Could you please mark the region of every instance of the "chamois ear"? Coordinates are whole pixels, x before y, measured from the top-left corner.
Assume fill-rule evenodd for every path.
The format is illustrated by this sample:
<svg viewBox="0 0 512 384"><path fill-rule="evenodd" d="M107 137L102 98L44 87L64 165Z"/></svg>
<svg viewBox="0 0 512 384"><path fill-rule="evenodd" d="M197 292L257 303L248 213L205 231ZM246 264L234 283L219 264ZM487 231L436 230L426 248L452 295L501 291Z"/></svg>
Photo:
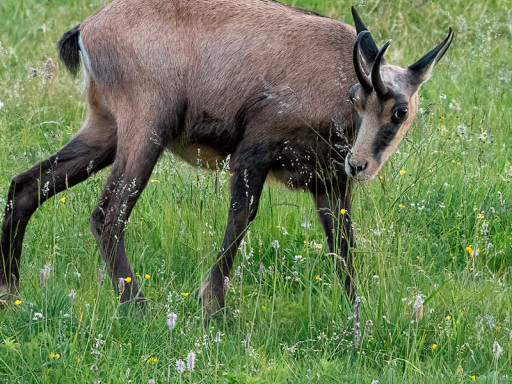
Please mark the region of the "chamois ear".
<svg viewBox="0 0 512 384"><path fill-rule="evenodd" d="M448 36L444 39L445 40L413 64L408 67L408 71L411 78L411 82L419 87L422 83L426 81L431 77L433 68L439 61L447 51L453 39L454 35L452 28L450 26Z"/></svg>
<svg viewBox="0 0 512 384"><path fill-rule="evenodd" d="M374 62L379 50L373 38L370 33L369 33L364 36L366 37L361 40L359 49L364 60L367 64L366 67L371 69L373 62ZM368 31L367 27L354 7L352 5L352 13L356 29L357 35L360 35L364 31Z"/></svg>

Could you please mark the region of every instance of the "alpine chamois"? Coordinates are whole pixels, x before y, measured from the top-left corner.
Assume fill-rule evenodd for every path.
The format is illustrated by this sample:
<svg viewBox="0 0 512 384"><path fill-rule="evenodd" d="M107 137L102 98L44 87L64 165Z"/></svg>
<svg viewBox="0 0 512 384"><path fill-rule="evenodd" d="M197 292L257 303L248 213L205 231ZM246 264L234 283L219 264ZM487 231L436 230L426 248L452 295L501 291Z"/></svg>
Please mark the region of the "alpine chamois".
<svg viewBox="0 0 512 384"><path fill-rule="evenodd" d="M114 0L63 35L58 45L61 59L72 73L76 75L81 61L89 107L86 120L72 140L55 154L13 179L9 190L1 237L0 298L4 300L18 293L20 258L24 233L30 217L41 204L63 190L85 180L93 173L112 164L106 187L90 219L90 225L117 291L119 279L131 277L121 293L121 301L145 301L125 254L124 237L126 222L165 147L188 162L213 167L228 157L231 171L231 200L224 239L215 265L197 293L206 313L212 314L225 305L224 278L229 275L238 246L249 223L255 218L262 189L267 176L271 174L289 186L311 191L332 253L336 255L338 269L350 299L354 296L352 259L349 252L354 246L350 216L351 180L370 180L394 151L411 125L418 107L418 89L447 50L453 38L451 29L446 39L407 69L389 65L384 57L389 41L379 49L356 11L352 9L356 28L313 12L266 0Z"/></svg>

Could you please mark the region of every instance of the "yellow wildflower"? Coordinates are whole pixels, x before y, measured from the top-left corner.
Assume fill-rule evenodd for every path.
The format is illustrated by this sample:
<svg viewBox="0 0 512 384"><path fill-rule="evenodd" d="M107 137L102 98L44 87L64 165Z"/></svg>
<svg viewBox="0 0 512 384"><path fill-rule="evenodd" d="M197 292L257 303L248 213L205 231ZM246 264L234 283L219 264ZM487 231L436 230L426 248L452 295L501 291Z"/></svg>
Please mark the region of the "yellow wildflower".
<svg viewBox="0 0 512 384"><path fill-rule="evenodd" d="M476 376L474 375L472 375L471 378L472 381L476 381Z"/></svg>
<svg viewBox="0 0 512 384"><path fill-rule="evenodd" d="M54 358L58 359L60 358L60 354L58 353L51 352L49 356L52 360Z"/></svg>
<svg viewBox="0 0 512 384"><path fill-rule="evenodd" d="M150 275L149 274L145 274L144 276L146 280L149 280L150 279Z"/></svg>
<svg viewBox="0 0 512 384"><path fill-rule="evenodd" d="M403 204L399 204L398 207L400 208L404 208L404 205Z"/></svg>
<svg viewBox="0 0 512 384"><path fill-rule="evenodd" d="M311 246L309 245L311 244L307 241L304 241L304 245L307 247Z"/></svg>
<svg viewBox="0 0 512 384"><path fill-rule="evenodd" d="M262 308L265 312L266 310L266 306L264 305L262 305Z"/></svg>
<svg viewBox="0 0 512 384"><path fill-rule="evenodd" d="M151 183L159 183L160 181L156 179L151 179Z"/></svg>
<svg viewBox="0 0 512 384"><path fill-rule="evenodd" d="M131 277L127 277L123 280L127 283L129 283L133 280L132 279Z"/></svg>
<svg viewBox="0 0 512 384"><path fill-rule="evenodd" d="M322 244L317 244L316 247L319 251L320 250L322 249Z"/></svg>
<svg viewBox="0 0 512 384"><path fill-rule="evenodd" d="M158 362L158 359L155 357L150 357L149 359L148 357L147 363L150 364L154 364Z"/></svg>
<svg viewBox="0 0 512 384"><path fill-rule="evenodd" d="M437 350L438 349L438 345L434 343L433 345L432 343L432 348L433 350Z"/></svg>
<svg viewBox="0 0 512 384"><path fill-rule="evenodd" d="M400 175L402 175L402 176L406 174L406 171L402 169L401 171L400 169Z"/></svg>
<svg viewBox="0 0 512 384"><path fill-rule="evenodd" d="M316 275L315 278L316 280L321 281L322 279L323 278L319 276L321 275Z"/></svg>
<svg viewBox="0 0 512 384"><path fill-rule="evenodd" d="M181 295L185 297L186 297L190 294L187 292L182 292Z"/></svg>
<svg viewBox="0 0 512 384"><path fill-rule="evenodd" d="M345 209L341 209L340 212L341 215L345 215L348 211Z"/></svg>
<svg viewBox="0 0 512 384"><path fill-rule="evenodd" d="M485 217L481 214L480 214L476 217L479 219L483 219Z"/></svg>
<svg viewBox="0 0 512 384"><path fill-rule="evenodd" d="M456 160L452 160L452 162L451 160L452 164L456 164Z"/></svg>
<svg viewBox="0 0 512 384"><path fill-rule="evenodd" d="M18 306L22 304L22 301L18 300L17 300L13 303Z"/></svg>
<svg viewBox="0 0 512 384"><path fill-rule="evenodd" d="M60 199L59 198L59 202L64 203L66 201L66 197L65 196Z"/></svg>
<svg viewBox="0 0 512 384"><path fill-rule="evenodd" d="M447 317L446 315L446 320L449 321L453 318L449 315Z"/></svg>

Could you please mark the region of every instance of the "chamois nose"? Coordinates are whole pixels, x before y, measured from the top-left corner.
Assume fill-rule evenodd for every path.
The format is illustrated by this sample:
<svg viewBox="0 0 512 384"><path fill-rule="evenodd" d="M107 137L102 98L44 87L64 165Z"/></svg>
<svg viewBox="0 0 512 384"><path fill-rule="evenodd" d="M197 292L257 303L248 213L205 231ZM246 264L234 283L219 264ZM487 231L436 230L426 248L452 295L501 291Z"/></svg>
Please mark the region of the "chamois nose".
<svg viewBox="0 0 512 384"><path fill-rule="evenodd" d="M368 162L357 163L352 161L351 157L348 157L346 162L348 166L349 170L349 175L354 176L358 173L363 171L367 168L368 164Z"/></svg>

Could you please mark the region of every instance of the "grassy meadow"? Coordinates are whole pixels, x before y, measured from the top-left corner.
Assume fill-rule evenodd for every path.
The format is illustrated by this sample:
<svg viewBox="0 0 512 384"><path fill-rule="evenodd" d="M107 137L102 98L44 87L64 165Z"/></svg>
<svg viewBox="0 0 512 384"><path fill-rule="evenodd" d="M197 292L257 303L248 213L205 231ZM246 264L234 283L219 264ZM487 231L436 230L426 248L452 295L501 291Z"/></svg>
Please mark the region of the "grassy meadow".
<svg viewBox="0 0 512 384"><path fill-rule="evenodd" d="M350 6L354 3L371 29L378 44L393 38L387 57L392 64L409 65L443 39L452 25L456 39L430 79L420 90L420 111L411 131L375 181L358 185L354 194L353 218L358 247L355 261L361 321L359 345L354 345L353 307L345 299L328 253L326 240L309 195L270 183L265 186L258 216L245 237L246 243L236 259L228 293L226 317L206 325L193 294L213 263L224 232L229 202L229 173L194 170L169 154L163 155L133 213L127 233L127 252L146 296L151 300L146 313L120 305L108 278L98 279L103 264L87 222L107 177L108 169L45 203L32 218L25 237L19 301L0 311L0 383L170 383L512 383L512 54L511 0L463 1L296 0L293 4L351 23ZM57 59L56 43L63 33L104 4L105 0L2 0L0 4L0 204L3 209L11 178L61 148L77 131L87 111L79 78L73 79ZM177 372L177 360L186 360L192 350L196 355L194 371ZM172 332L166 323L169 312L178 315ZM41 286L41 268L50 267L48 280Z"/></svg>

